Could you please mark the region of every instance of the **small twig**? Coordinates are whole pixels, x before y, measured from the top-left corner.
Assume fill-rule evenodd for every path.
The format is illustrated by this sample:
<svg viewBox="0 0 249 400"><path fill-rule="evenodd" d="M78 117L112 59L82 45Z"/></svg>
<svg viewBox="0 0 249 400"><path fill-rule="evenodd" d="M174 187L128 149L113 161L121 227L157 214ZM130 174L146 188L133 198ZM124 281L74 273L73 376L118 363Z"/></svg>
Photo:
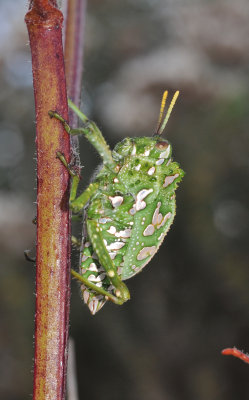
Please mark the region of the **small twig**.
<svg viewBox="0 0 249 400"><path fill-rule="evenodd" d="M236 347L232 348L227 348L223 350L222 350L221 354L224 355L231 355L238 358L246 363L249 363L249 355L244 353L236 348Z"/></svg>

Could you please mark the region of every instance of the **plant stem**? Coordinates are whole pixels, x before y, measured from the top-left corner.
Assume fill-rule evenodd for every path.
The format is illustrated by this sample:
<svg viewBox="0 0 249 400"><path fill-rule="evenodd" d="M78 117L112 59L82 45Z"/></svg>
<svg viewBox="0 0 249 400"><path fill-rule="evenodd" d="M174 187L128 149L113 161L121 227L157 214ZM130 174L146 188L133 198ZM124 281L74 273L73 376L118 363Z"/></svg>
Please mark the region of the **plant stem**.
<svg viewBox="0 0 249 400"><path fill-rule="evenodd" d="M69 283L70 279L70 229L68 203L69 191L69 175L61 163L56 157L57 150L63 152L68 162L70 157L70 147L69 138L62 126L57 120L49 118L48 110L55 110L67 120L68 115L62 41L62 28L63 16L56 6L56 1L40 0L33 0L30 4L30 9L25 18L29 34L31 50L36 113L37 178L37 252L36 261L37 265L36 286L35 344L34 384L33 400L60 400L65 398L65 385L70 293Z"/></svg>

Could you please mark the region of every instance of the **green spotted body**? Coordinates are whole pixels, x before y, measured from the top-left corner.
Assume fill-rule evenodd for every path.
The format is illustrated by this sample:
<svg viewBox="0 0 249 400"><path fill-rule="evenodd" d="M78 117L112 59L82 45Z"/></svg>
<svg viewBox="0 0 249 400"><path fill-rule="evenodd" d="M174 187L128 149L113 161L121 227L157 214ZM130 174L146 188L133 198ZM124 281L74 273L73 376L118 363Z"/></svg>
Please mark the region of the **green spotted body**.
<svg viewBox="0 0 249 400"><path fill-rule="evenodd" d="M151 137L127 138L117 144L111 153L106 143L103 149L106 153L103 157L103 165L93 182L83 194L76 198L76 190L78 182L72 187L71 202L71 209L77 212L83 209L83 233L79 274L73 273L81 282L81 288L84 300L93 315L100 310L108 299L120 304L129 299L129 292L123 281L127 280L140 272L151 259L157 251L169 229L175 215L175 191L184 174L177 163L172 161L172 148L170 143L162 138L159 133ZM88 126L80 131L86 135L89 134L89 123L85 116L70 102L69 104ZM69 133L73 134L72 130L68 127ZM53 115L64 122L61 117ZM92 143L97 147L92 137ZM94 125L94 130L98 128ZM87 134L83 130L87 130Z"/></svg>

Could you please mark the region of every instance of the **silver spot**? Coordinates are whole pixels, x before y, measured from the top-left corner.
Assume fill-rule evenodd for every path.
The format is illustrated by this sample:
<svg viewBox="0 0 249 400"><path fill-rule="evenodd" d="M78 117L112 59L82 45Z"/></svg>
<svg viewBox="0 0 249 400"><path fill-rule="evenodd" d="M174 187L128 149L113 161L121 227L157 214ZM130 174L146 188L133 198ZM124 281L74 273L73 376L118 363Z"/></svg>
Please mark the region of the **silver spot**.
<svg viewBox="0 0 249 400"><path fill-rule="evenodd" d="M135 168L136 171L139 171L141 167L141 164L138 164Z"/></svg>
<svg viewBox="0 0 249 400"><path fill-rule="evenodd" d="M123 274L122 273L122 267L119 266L117 269L118 276L119 275Z"/></svg>
<svg viewBox="0 0 249 400"><path fill-rule="evenodd" d="M82 258L82 262L86 261L89 256L87 256L83 254Z"/></svg>
<svg viewBox="0 0 249 400"><path fill-rule="evenodd" d="M132 156L136 155L136 147L134 143L131 154Z"/></svg>
<svg viewBox="0 0 249 400"><path fill-rule="evenodd" d="M124 242L115 242L111 243L112 244L106 246L107 250L110 251L115 250L113 251L121 249L125 244Z"/></svg>
<svg viewBox="0 0 249 400"><path fill-rule="evenodd" d="M94 276L96 275L92 274L90 276L89 274L88 280L92 282L100 282L100 280L99 276Z"/></svg>
<svg viewBox="0 0 249 400"><path fill-rule="evenodd" d="M85 286L83 284L82 286L84 287L83 291L84 289L83 294L83 298L85 303L87 303L87 302L89 298L89 292L87 291Z"/></svg>
<svg viewBox="0 0 249 400"><path fill-rule="evenodd" d="M121 238L119 237L124 238L129 238L131 235L131 229L127 228L126 230L121 231L117 231L115 234L116 237Z"/></svg>
<svg viewBox="0 0 249 400"><path fill-rule="evenodd" d="M149 175L153 175L155 171L155 167L151 167L148 171L147 174Z"/></svg>
<svg viewBox="0 0 249 400"><path fill-rule="evenodd" d="M86 242L84 245L84 247L89 247L91 245L90 242Z"/></svg>
<svg viewBox="0 0 249 400"><path fill-rule="evenodd" d="M103 273L99 275L99 279L102 281L104 278L105 280L106 274L107 273Z"/></svg>
<svg viewBox="0 0 249 400"><path fill-rule="evenodd" d="M159 237L158 239L160 242L163 238L165 234L165 232L162 232Z"/></svg>
<svg viewBox="0 0 249 400"><path fill-rule="evenodd" d="M134 205L137 211L144 209L146 207L146 203L142 200L145 198L152 192L153 192L153 189L142 189L136 196L136 201L135 205Z"/></svg>
<svg viewBox="0 0 249 400"><path fill-rule="evenodd" d="M113 207L115 208L119 206L123 203L123 199L124 200L122 196L113 196L115 197L109 196L109 198L111 202Z"/></svg>
<svg viewBox="0 0 249 400"><path fill-rule="evenodd" d="M144 156L149 156L150 155L150 151L152 150L148 149L150 150L146 150L144 153Z"/></svg>
<svg viewBox="0 0 249 400"><path fill-rule="evenodd" d="M160 158L168 158L169 155L171 150L171 146L169 145L165 151L160 154Z"/></svg>
<svg viewBox="0 0 249 400"><path fill-rule="evenodd" d="M164 159L160 159L156 161L156 165L160 165L164 163L163 162L166 160Z"/></svg>
<svg viewBox="0 0 249 400"><path fill-rule="evenodd" d="M109 252L109 255L112 260L116 257L117 254L115 253Z"/></svg>
<svg viewBox="0 0 249 400"><path fill-rule="evenodd" d="M158 229L163 226L170 217L171 217L172 213L170 212L168 212L164 217L162 221L157 227L157 229Z"/></svg>
<svg viewBox="0 0 249 400"><path fill-rule="evenodd" d="M106 231L109 233L113 235L115 235L116 231L116 228L114 226L110 226L110 228Z"/></svg>
<svg viewBox="0 0 249 400"><path fill-rule="evenodd" d="M109 221L113 221L109 218L100 218L99 221L99 223L104 224Z"/></svg>
<svg viewBox="0 0 249 400"><path fill-rule="evenodd" d="M165 179L163 186L163 187L167 187L169 185L174 182L174 181L179 175L180 174L176 174L172 176L167 176Z"/></svg>
<svg viewBox="0 0 249 400"><path fill-rule="evenodd" d="M159 210L160 210L161 202L158 202L157 207L155 210L154 215L153 213L152 224L154 225L158 224Z"/></svg>
<svg viewBox="0 0 249 400"><path fill-rule="evenodd" d="M153 255L156 251L156 246L153 246L149 247L145 247L141 250L137 256L137 260L143 260L148 257Z"/></svg>
<svg viewBox="0 0 249 400"><path fill-rule="evenodd" d="M139 244L139 242L136 242L137 247Z"/></svg>
<svg viewBox="0 0 249 400"><path fill-rule="evenodd" d="M91 271L93 271L97 272L97 270L98 272L97 267L95 263L91 263L89 267L87 268Z"/></svg>
<svg viewBox="0 0 249 400"><path fill-rule="evenodd" d="M152 235L155 231L154 225L151 224L147 226L143 233L144 236L148 236Z"/></svg>
<svg viewBox="0 0 249 400"><path fill-rule="evenodd" d="M96 313L98 304L98 301L94 300L91 300L89 304L89 306L88 304L90 310L93 315Z"/></svg>
<svg viewBox="0 0 249 400"><path fill-rule="evenodd" d="M129 211L130 216L131 215L135 215L136 211L136 210L133 206Z"/></svg>
<svg viewBox="0 0 249 400"><path fill-rule="evenodd" d="M115 182L113 183L119 183L119 182L118 178L115 177L113 181Z"/></svg>

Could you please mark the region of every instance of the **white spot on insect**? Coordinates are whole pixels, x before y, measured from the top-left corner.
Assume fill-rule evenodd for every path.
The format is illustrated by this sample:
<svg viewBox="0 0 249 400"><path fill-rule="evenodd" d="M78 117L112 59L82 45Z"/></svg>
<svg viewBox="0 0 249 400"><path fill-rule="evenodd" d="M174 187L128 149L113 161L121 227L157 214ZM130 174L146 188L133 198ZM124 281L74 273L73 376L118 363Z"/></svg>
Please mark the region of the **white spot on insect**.
<svg viewBox="0 0 249 400"><path fill-rule="evenodd" d="M115 234L116 237L123 238L129 238L131 235L131 229L128 228L122 231L117 231Z"/></svg>
<svg viewBox="0 0 249 400"><path fill-rule="evenodd" d="M102 282L97 282L95 285L98 287L102 287Z"/></svg>
<svg viewBox="0 0 249 400"><path fill-rule="evenodd" d="M109 252L109 255L112 260L116 257L117 254L115 253Z"/></svg>
<svg viewBox="0 0 249 400"><path fill-rule="evenodd" d="M136 155L136 147L134 143L131 154L132 156Z"/></svg>
<svg viewBox="0 0 249 400"><path fill-rule="evenodd" d="M136 242L137 247L139 244L139 242Z"/></svg>
<svg viewBox="0 0 249 400"><path fill-rule="evenodd" d="M116 228L114 226L110 226L110 228L106 231L109 233L113 235L115 235L116 231Z"/></svg>
<svg viewBox="0 0 249 400"><path fill-rule="evenodd" d="M108 232L112 235L114 235L118 238L123 237L121 238L126 238L131 236L131 229L128 229L130 228L123 230L125 231L117 231L115 227L116 226L110 226L110 228L106 231ZM120 240L119 238L118 240Z"/></svg>
<svg viewBox="0 0 249 400"><path fill-rule="evenodd" d="M85 268L81 268L80 272L83 274L87 273L86 272L86 269Z"/></svg>
<svg viewBox="0 0 249 400"><path fill-rule="evenodd" d="M109 196L109 198L111 202L113 207L115 208L119 206L123 203L123 199L124 200L122 196L113 196L115 197Z"/></svg>
<svg viewBox="0 0 249 400"><path fill-rule="evenodd" d="M163 226L170 217L171 217L172 213L170 212L168 212L164 217L162 221L157 227L157 229L158 229Z"/></svg>
<svg viewBox="0 0 249 400"><path fill-rule="evenodd" d="M137 208L133 207L129 210L129 214L133 216L134 214L135 216L136 210L136 209Z"/></svg>
<svg viewBox="0 0 249 400"><path fill-rule="evenodd" d="M170 200L174 200L175 198L175 194L173 194L170 199Z"/></svg>
<svg viewBox="0 0 249 400"><path fill-rule="evenodd" d="M134 269L136 268L136 265L132 265L131 268Z"/></svg>
<svg viewBox="0 0 249 400"><path fill-rule="evenodd" d="M136 171L139 171L141 167L141 164L138 164L135 168Z"/></svg>
<svg viewBox="0 0 249 400"><path fill-rule="evenodd" d="M137 193L136 197L136 201L134 205L137 211L144 209L146 206L145 200L144 202L143 199L147 197L149 194L153 192L153 189L142 189L141 191Z"/></svg>
<svg viewBox="0 0 249 400"><path fill-rule="evenodd" d="M143 233L144 236L149 236L153 235L153 234L155 231L154 225L151 224L147 226Z"/></svg>
<svg viewBox="0 0 249 400"><path fill-rule="evenodd" d="M144 156L149 156L150 155L150 151L152 150L148 149L150 150L146 150L144 153Z"/></svg>
<svg viewBox="0 0 249 400"><path fill-rule="evenodd" d="M159 165L164 164L162 163L166 160L162 158L163 159L160 159L156 161L156 165Z"/></svg>
<svg viewBox="0 0 249 400"><path fill-rule="evenodd" d="M84 285L82 285L85 289L84 288L83 294L83 298L85 303L87 303L88 299L89 299L89 295L90 295L88 291L86 289Z"/></svg>
<svg viewBox="0 0 249 400"><path fill-rule="evenodd" d="M110 251L115 251L121 249L125 244L126 243L119 241L121 242L114 242L109 245L106 246L107 250Z"/></svg>
<svg viewBox="0 0 249 400"><path fill-rule="evenodd" d="M116 176L113 180L114 183L119 183L118 177L117 179Z"/></svg>
<svg viewBox="0 0 249 400"><path fill-rule="evenodd" d="M137 249L135 248L131 249L134 251Z"/></svg>
<svg viewBox="0 0 249 400"><path fill-rule="evenodd" d="M90 246L90 242L86 242L84 245L84 247L89 247Z"/></svg>
<svg viewBox="0 0 249 400"><path fill-rule="evenodd" d="M115 172L119 172L120 168L120 165L117 164L115 168Z"/></svg>
<svg viewBox="0 0 249 400"><path fill-rule="evenodd" d="M99 276L94 276L96 275L92 274L90 276L89 274L88 280L92 282L100 282L100 280Z"/></svg>
<svg viewBox="0 0 249 400"><path fill-rule="evenodd" d="M168 158L169 155L171 150L171 146L169 145L165 151L160 154L160 158Z"/></svg>
<svg viewBox="0 0 249 400"><path fill-rule="evenodd" d="M91 263L88 268L90 271L94 271L97 272L97 270L98 272L97 267L95 263Z"/></svg>
<svg viewBox="0 0 249 400"><path fill-rule="evenodd" d="M158 241L161 241L163 238L165 234L165 232L162 232L158 238Z"/></svg>
<svg viewBox="0 0 249 400"><path fill-rule="evenodd" d="M89 306L88 304L90 310L93 315L96 313L98 305L98 299L97 301L95 300L91 300L89 304Z"/></svg>
<svg viewBox="0 0 249 400"><path fill-rule="evenodd" d="M87 256L83 254L82 258L82 262L86 261L89 256Z"/></svg>
<svg viewBox="0 0 249 400"><path fill-rule="evenodd" d="M113 270L109 270L107 273L108 276L110 277L114 277L115 274Z"/></svg>
<svg viewBox="0 0 249 400"><path fill-rule="evenodd" d="M166 165L167 166L171 163L171 159L169 159Z"/></svg>
<svg viewBox="0 0 249 400"><path fill-rule="evenodd" d="M152 167L148 170L147 174L149 175L153 175L155 172L155 167Z"/></svg>
<svg viewBox="0 0 249 400"><path fill-rule="evenodd" d="M139 271L141 268L142 267L137 267L133 270L136 272L140 272Z"/></svg>
<svg viewBox="0 0 249 400"><path fill-rule="evenodd" d="M106 273L103 273L99 275L99 277L101 281L105 279L106 275Z"/></svg>
<svg viewBox="0 0 249 400"><path fill-rule="evenodd" d="M159 211L161 206L161 202L158 202L157 206L153 215L152 222L153 225L156 225L160 223L162 219L162 214L159 214Z"/></svg>
<svg viewBox="0 0 249 400"><path fill-rule="evenodd" d="M167 176L165 179L163 186L164 187L166 187L172 183L173 183L176 178L179 177L179 174L176 174L172 176Z"/></svg>
<svg viewBox="0 0 249 400"><path fill-rule="evenodd" d="M149 247L145 247L141 250L137 256L137 260L143 260L148 257L154 255L156 251L156 246L153 246Z"/></svg>
<svg viewBox="0 0 249 400"><path fill-rule="evenodd" d="M118 276L119 275L123 274L122 273L122 267L119 266L117 269Z"/></svg>
<svg viewBox="0 0 249 400"><path fill-rule="evenodd" d="M142 220L141 225L144 225L146 223L143 221Z"/></svg>
<svg viewBox="0 0 249 400"><path fill-rule="evenodd" d="M132 221L128 223L130 224L128 225L133 225L135 223Z"/></svg>

